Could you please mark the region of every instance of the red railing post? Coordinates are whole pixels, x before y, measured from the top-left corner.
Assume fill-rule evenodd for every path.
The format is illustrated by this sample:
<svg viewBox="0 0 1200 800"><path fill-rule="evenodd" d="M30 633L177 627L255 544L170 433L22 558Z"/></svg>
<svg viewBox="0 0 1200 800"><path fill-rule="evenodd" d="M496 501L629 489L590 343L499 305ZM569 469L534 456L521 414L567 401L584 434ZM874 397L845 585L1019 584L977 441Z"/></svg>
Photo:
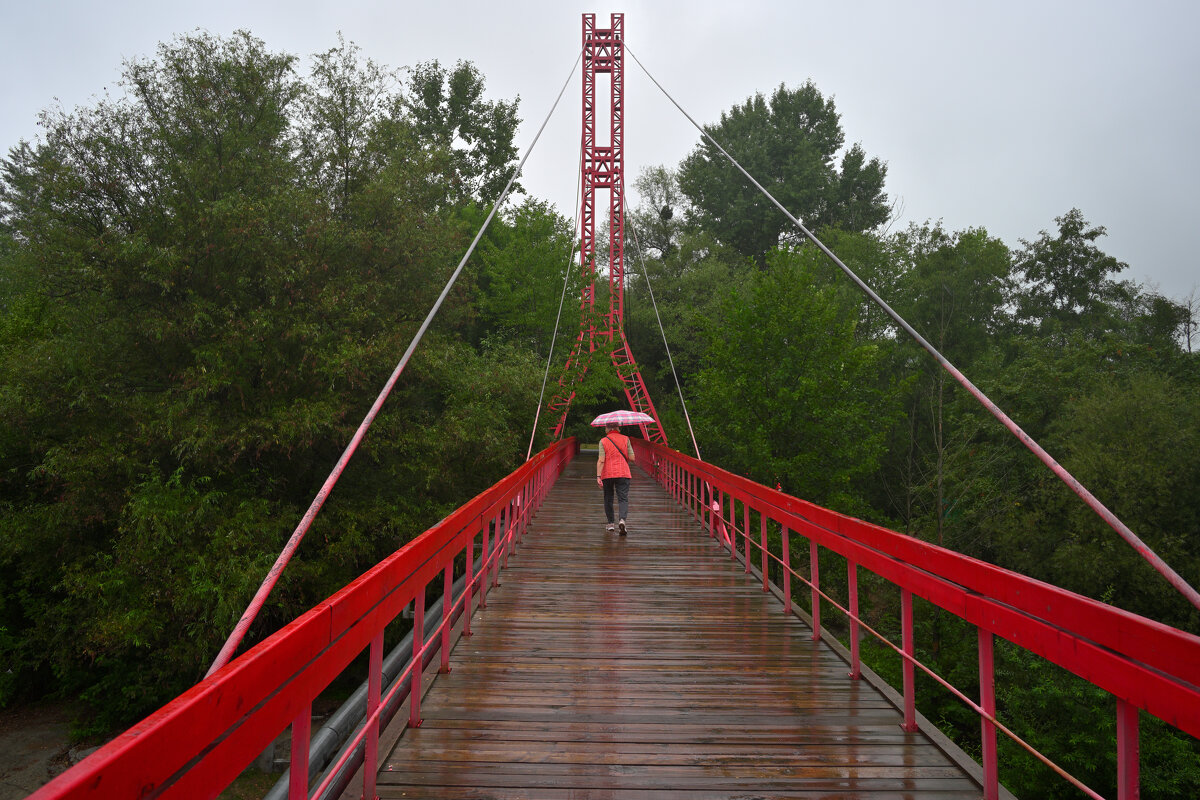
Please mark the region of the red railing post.
<svg viewBox="0 0 1200 800"><path fill-rule="evenodd" d="M1118 800L1135 800L1140 796L1139 761L1139 711L1137 707L1121 698L1117 698Z"/></svg>
<svg viewBox="0 0 1200 800"><path fill-rule="evenodd" d="M464 626L463 635L468 637L472 636L471 626L474 580L474 536L473 532L466 546L464 593Z"/></svg>
<svg viewBox="0 0 1200 800"><path fill-rule="evenodd" d="M994 638L991 632L978 628L979 675L980 687L980 704L984 712L994 718L996 711L994 679ZM984 774L984 800L999 800L997 737L997 730L995 724L985 718L981 718L982 763Z"/></svg>
<svg viewBox="0 0 1200 800"><path fill-rule="evenodd" d="M783 608L785 613L790 613L792 604L791 601L791 576L789 547L790 531L786 524L781 524L782 557L783 567Z"/></svg>
<svg viewBox="0 0 1200 800"><path fill-rule="evenodd" d="M415 595L414 624L412 635L412 663L411 684L409 697L410 703L410 710L409 727L419 727L421 723L420 712L420 706L423 672L423 650L424 642L425 587L420 587Z"/></svg>
<svg viewBox="0 0 1200 800"><path fill-rule="evenodd" d="M501 566L501 549L504 544L502 537L505 530L504 527L506 520L503 519L503 509L499 509L495 518L492 536L492 553L491 588L499 587L499 574Z"/></svg>
<svg viewBox="0 0 1200 800"><path fill-rule="evenodd" d="M857 564L849 559L847 563L850 618L850 636L851 670L849 677L854 680L858 680L861 676L861 667L859 655L859 603L857 573Z"/></svg>
<svg viewBox="0 0 1200 800"><path fill-rule="evenodd" d="M366 714L369 721L364 744L363 785L363 797L371 799L376 798L376 784L378 769L379 720L375 714L380 704L383 651L383 630L372 639L369 656L368 699Z"/></svg>
<svg viewBox="0 0 1200 800"><path fill-rule="evenodd" d="M749 532L750 516L750 507L748 501L744 499L743 504L743 526L745 553L744 565L746 574L750 574L751 537Z"/></svg>
<svg viewBox="0 0 1200 800"><path fill-rule="evenodd" d="M524 486L520 498L522 514L521 515L521 539L526 534L531 523L531 518L535 504L533 488L532 482Z"/></svg>
<svg viewBox="0 0 1200 800"><path fill-rule="evenodd" d="M504 516L503 521L504 541L503 554L503 568L507 569L507 561L515 543L514 511L514 499L510 498L502 512ZM498 566L496 573L497 581L499 576L500 567Z"/></svg>
<svg viewBox="0 0 1200 800"><path fill-rule="evenodd" d="M810 539L810 570L811 592L811 611L813 632L811 637L815 641L819 641L821 637L820 608L818 553L818 546L815 540Z"/></svg>
<svg viewBox="0 0 1200 800"><path fill-rule="evenodd" d="M441 656L440 673L445 674L450 672L449 660L451 617L451 611L453 604L453 560L444 568L444 582L442 604L442 613Z"/></svg>
<svg viewBox="0 0 1200 800"><path fill-rule="evenodd" d="M726 507L729 513L729 521L726 527L726 537L730 550L731 559L736 560L737 552L737 543L736 510L736 501L731 492L726 492L725 497Z"/></svg>
<svg viewBox="0 0 1200 800"><path fill-rule="evenodd" d="M708 515L708 528L710 537L715 539L717 532L715 519L718 513L720 506L712 487L708 482L705 482L706 497L705 501L705 510Z"/></svg>
<svg viewBox="0 0 1200 800"><path fill-rule="evenodd" d="M489 552L489 535L491 524L491 520L484 522L482 527L481 558L481 567L479 575L479 593L480 597L479 602L479 607L483 609L487 607L486 597L487 595L489 575L489 566L488 562Z"/></svg>
<svg viewBox="0 0 1200 800"><path fill-rule="evenodd" d="M311 703L308 703L292 721L292 736L290 752L289 783L289 800L307 800L309 771L309 754L311 731Z"/></svg>
<svg viewBox="0 0 1200 800"><path fill-rule="evenodd" d="M918 730L915 714L915 668L912 659L914 655L913 608L911 591L907 589L901 589L901 598L903 651L907 657L903 659L904 720L903 729L910 732Z"/></svg>
<svg viewBox="0 0 1200 800"><path fill-rule="evenodd" d="M761 566L762 588L763 592L768 592L768 559L767 536L767 517L765 510L760 511L761 529Z"/></svg>

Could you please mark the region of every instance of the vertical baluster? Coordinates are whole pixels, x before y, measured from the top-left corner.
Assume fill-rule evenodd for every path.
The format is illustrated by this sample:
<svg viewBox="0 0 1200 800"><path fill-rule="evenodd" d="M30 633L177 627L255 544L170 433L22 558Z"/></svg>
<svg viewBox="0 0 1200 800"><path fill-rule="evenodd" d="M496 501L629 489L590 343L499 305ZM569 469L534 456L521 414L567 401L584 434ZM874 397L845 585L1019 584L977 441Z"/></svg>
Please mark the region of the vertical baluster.
<svg viewBox="0 0 1200 800"><path fill-rule="evenodd" d="M725 538L730 546L730 558L735 561L738 560L738 519L736 513L733 512L737 510L737 500L733 500L733 492L726 492L725 497L725 506L730 512L730 524L726 525L725 530Z"/></svg>
<svg viewBox="0 0 1200 800"><path fill-rule="evenodd" d="M508 522L503 517L503 508L498 510L494 521L494 525L492 537L492 555L491 586L495 589L499 584L500 558L501 557L502 537L505 531L504 525Z"/></svg>
<svg viewBox="0 0 1200 800"><path fill-rule="evenodd" d="M503 568L507 570L507 563L508 557L513 548L515 539L514 512L515 499L510 498L504 509L504 544L502 554L503 564ZM500 569L498 566L497 571L497 580L498 578Z"/></svg>
<svg viewBox="0 0 1200 800"><path fill-rule="evenodd" d="M1140 796L1139 779L1139 711L1137 707L1121 698L1117 698L1118 800L1135 800Z"/></svg>
<svg viewBox="0 0 1200 800"><path fill-rule="evenodd" d="M449 662L451 617L451 611L453 604L453 560L444 568L444 581L442 605L442 613L441 656L440 673L445 674L450 672Z"/></svg>
<svg viewBox="0 0 1200 800"><path fill-rule="evenodd" d="M992 632L977 628L979 661L980 705L985 712L995 718L996 711L994 679L994 640ZM999 800L997 740L997 729L991 721L981 717L982 764L984 773L984 800Z"/></svg>
<svg viewBox="0 0 1200 800"><path fill-rule="evenodd" d="M782 555L783 567L783 606L785 613L791 613L791 576L789 546L790 535L790 531L787 525L783 524L781 528Z"/></svg>
<svg viewBox="0 0 1200 800"><path fill-rule="evenodd" d="M412 635L412 650L413 656L410 693L410 712L409 727L419 727L421 723L420 712L420 706L423 670L423 655L421 651L424 645L425 589L422 587L417 590L415 601L414 624Z"/></svg>
<svg viewBox="0 0 1200 800"><path fill-rule="evenodd" d="M473 613L474 555L474 533L467 542L466 554L464 590L464 626L463 635L469 637L473 635L471 628L471 620Z"/></svg>
<svg viewBox="0 0 1200 800"><path fill-rule="evenodd" d="M818 546L815 540L810 539L810 567L812 623L813 632L811 637L815 641L819 641L821 637L819 579L818 556Z"/></svg>
<svg viewBox="0 0 1200 800"><path fill-rule="evenodd" d="M289 771L289 800L307 800L309 772L309 753L311 733L311 703L305 706L292 721L291 757Z"/></svg>
<svg viewBox="0 0 1200 800"><path fill-rule="evenodd" d="M374 798L376 794L376 782L378 770L379 719L377 716L367 727L364 747L365 751L363 769L363 798ZM371 641L369 659L368 692L366 715L369 720L380 705L383 651L383 634L382 629Z"/></svg>
<svg viewBox="0 0 1200 800"><path fill-rule="evenodd" d="M481 562L479 588L479 606L482 610L487 607L486 596L487 596L489 571L488 567L489 547L489 537L491 522L489 521L483 524L482 529L481 554Z"/></svg>
<svg viewBox="0 0 1200 800"><path fill-rule="evenodd" d="M847 564L848 570L848 589L850 614L851 671L848 676L855 681L861 677L861 668L859 656L859 604L857 574L857 563L848 560Z"/></svg>
<svg viewBox="0 0 1200 800"><path fill-rule="evenodd" d="M744 499L743 504L743 529L745 540L745 554L744 565L746 574L750 574L751 537L749 532L750 516L750 508L748 503Z"/></svg>
<svg viewBox="0 0 1200 800"><path fill-rule="evenodd" d="M761 566L762 588L763 592L768 592L768 560L767 537L767 517L765 510L760 512L761 528Z"/></svg>
<svg viewBox="0 0 1200 800"><path fill-rule="evenodd" d="M522 489L521 500L521 508L522 512L521 519L521 539L526 534L530 526L533 509L533 489L532 484L528 484Z"/></svg>
<svg viewBox="0 0 1200 800"><path fill-rule="evenodd" d="M906 589L901 589L903 652L909 657L903 660L904 716L903 729L910 732L918 730L915 715L915 668L911 658L914 654L913 631L913 614L912 593Z"/></svg>
<svg viewBox="0 0 1200 800"><path fill-rule="evenodd" d="M717 532L715 518L719 511L719 502L711 484L705 481L705 507L708 514L708 528L710 537L715 539Z"/></svg>

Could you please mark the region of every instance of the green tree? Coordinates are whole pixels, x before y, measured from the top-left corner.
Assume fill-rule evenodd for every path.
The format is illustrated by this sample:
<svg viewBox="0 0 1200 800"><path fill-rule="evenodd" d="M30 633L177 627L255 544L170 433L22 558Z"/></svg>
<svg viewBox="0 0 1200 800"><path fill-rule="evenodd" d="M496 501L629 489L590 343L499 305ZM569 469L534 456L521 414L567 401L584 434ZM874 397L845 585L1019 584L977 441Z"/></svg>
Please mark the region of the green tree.
<svg viewBox="0 0 1200 800"><path fill-rule="evenodd" d="M686 199L679 188L677 172L661 166L644 169L634 182L634 190L639 199L637 206L627 215L626 230L633 246L626 249L627 257L655 258L664 259L678 248L680 236L684 229L689 211Z"/></svg>
<svg viewBox="0 0 1200 800"><path fill-rule="evenodd" d="M18 677L0 684L0 703L53 691L84 698L96 708L87 728L102 731L132 721L198 679L369 406L465 247L464 226L476 212L467 200L449 206L441 180L453 155L437 140L422 140L387 71L361 62L346 44L317 57L311 79L296 77L293 56L273 52L246 32L223 39L200 33L161 45L155 59L127 63L123 98L44 117L45 141L12 149L0 168L0 223L6 245L0 262L0 303L13 312L0 321L0 491L0 658ZM254 627L251 642L301 612L518 463L540 373L526 350L495 340L474 347L456 340L460 324L475 317L472 298L456 293L401 384ZM500 130L484 149L502 154L512 145Z"/></svg>
<svg viewBox="0 0 1200 800"><path fill-rule="evenodd" d="M577 330L580 277L576 250L571 223L557 215L546 202L528 199L494 221L489 235L481 245L478 258L479 326L481 335L498 334L515 339L536 352L546 355L561 301L563 308L559 336L569 337Z"/></svg>
<svg viewBox="0 0 1200 800"><path fill-rule="evenodd" d="M861 514L865 510L854 483L874 470L883 452L886 421L896 413L880 371L882 360L879 345L855 340L855 311L839 301L839 293L816 277L823 254L811 246L792 252L782 251L770 257L766 268L742 289L733 289L723 299L721 316L705 329L706 365L697 378L699 389L695 415L706 459L767 484L781 483L789 493L848 512Z"/></svg>
<svg viewBox="0 0 1200 800"><path fill-rule="evenodd" d="M889 211L884 186L887 166L876 158L869 159L857 143L843 153L840 170L835 160L845 141L833 99L825 99L811 81L794 90L781 85L768 100L760 93L722 114L721 121L705 130L811 231L833 226L856 232L871 230L887 220ZM734 168L706 138L680 165L679 186L695 209L698 224L743 255L760 261L779 244L781 234L792 230L793 225Z"/></svg>
<svg viewBox="0 0 1200 800"><path fill-rule="evenodd" d="M978 519L972 511L989 510L995 501L988 474L997 464L985 444L992 421L973 398L954 388L958 385L946 371L914 343L905 340L897 353L905 369L911 370L915 378L905 402L907 416L898 432L896 457L890 462L900 475L892 482L893 510L911 533L925 533L940 545L960 546L957 535L952 543L947 528L951 518L963 524L955 534L976 536ZM894 238L906 266L897 282L895 305L899 313L953 364L979 380L976 368L989 368L987 356L995 347L994 339L1008 323L1005 310L1011 290L1011 259L1007 247L980 228L949 234L939 227L913 226Z"/></svg>
<svg viewBox="0 0 1200 800"><path fill-rule="evenodd" d="M1023 289L1017 296L1017 320L1032 326L1043 335L1054 335L1065 329L1080 330L1093 337L1113 326L1113 308L1130 293L1131 286L1113 280L1112 276L1126 269L1128 265L1101 251L1095 242L1107 233L1102 226L1091 227L1077 208L1056 219L1058 234L1042 231L1040 237L1032 242L1022 240L1023 249L1017 253L1016 267L1023 282Z"/></svg>
<svg viewBox="0 0 1200 800"><path fill-rule="evenodd" d="M420 64L412 70L405 106L420 140L450 155L449 171L445 176L447 196L452 202L472 196L488 206L497 199L511 175L517 152L512 139L519 121L518 102L484 101L485 79L470 62L458 62L452 70L446 70L436 60ZM521 191L519 184L514 184L514 191Z"/></svg>

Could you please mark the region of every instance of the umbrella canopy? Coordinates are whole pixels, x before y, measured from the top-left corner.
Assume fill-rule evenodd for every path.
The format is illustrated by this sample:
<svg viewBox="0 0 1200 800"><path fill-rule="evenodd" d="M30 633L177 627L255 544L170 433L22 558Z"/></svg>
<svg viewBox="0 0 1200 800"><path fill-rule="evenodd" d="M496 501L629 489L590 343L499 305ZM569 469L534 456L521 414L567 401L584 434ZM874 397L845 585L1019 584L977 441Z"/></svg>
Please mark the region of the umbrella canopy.
<svg viewBox="0 0 1200 800"><path fill-rule="evenodd" d="M644 413L627 410L618 410L598 415L590 424L594 427L604 427L608 425L636 425L655 422L654 418Z"/></svg>

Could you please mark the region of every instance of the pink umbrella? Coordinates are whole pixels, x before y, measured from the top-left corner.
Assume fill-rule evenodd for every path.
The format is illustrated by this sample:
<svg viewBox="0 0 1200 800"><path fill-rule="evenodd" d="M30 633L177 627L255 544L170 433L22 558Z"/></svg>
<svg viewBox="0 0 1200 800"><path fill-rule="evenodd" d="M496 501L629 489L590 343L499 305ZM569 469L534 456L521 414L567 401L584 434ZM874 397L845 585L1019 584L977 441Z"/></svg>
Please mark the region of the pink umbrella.
<svg viewBox="0 0 1200 800"><path fill-rule="evenodd" d="M654 418L644 413L627 410L618 410L598 415L590 424L594 427L604 427L611 424L620 425L637 425L655 422Z"/></svg>

